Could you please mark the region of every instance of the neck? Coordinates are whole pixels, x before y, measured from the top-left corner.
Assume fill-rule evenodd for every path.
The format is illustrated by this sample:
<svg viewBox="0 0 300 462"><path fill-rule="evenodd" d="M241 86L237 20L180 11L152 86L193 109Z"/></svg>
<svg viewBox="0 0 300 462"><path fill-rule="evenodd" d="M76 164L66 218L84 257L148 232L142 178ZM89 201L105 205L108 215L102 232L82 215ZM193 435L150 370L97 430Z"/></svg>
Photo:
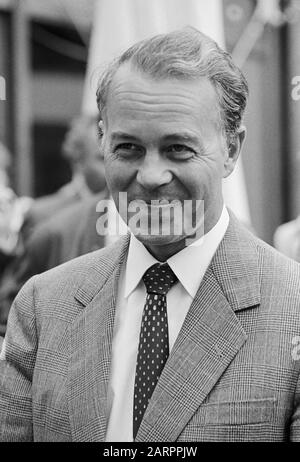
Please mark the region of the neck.
<svg viewBox="0 0 300 462"><path fill-rule="evenodd" d="M166 261L174 255L178 253L186 247L185 242L185 240L177 242L176 242L164 245L150 245L145 244L145 246L151 255L155 258L160 262L164 262Z"/></svg>
<svg viewBox="0 0 300 462"><path fill-rule="evenodd" d="M189 240L193 239L193 236L185 236L182 240L164 244L155 244L144 242L144 245L154 258L161 262L165 262L174 255L178 253L188 246L187 243L189 244ZM220 209L218 214L211 219L205 218L204 223L204 236L217 224L221 216L222 212L223 204ZM198 238L203 237L202 235Z"/></svg>

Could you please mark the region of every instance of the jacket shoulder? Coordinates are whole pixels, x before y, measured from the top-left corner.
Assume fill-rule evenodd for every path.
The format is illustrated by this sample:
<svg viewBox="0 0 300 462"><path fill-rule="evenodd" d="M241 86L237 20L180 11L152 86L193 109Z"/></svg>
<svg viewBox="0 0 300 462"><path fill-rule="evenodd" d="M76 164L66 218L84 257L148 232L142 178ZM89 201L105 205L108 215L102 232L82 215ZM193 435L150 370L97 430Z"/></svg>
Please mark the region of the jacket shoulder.
<svg viewBox="0 0 300 462"><path fill-rule="evenodd" d="M122 249L126 243L126 239L121 237L117 242L102 249L97 250L75 258L37 276L36 277L36 282L37 288L42 289L50 285L62 282L65 284L71 283L73 285L81 282L91 275L94 270L103 270L103 274L107 271L109 274L109 267L113 264L117 264L120 258Z"/></svg>
<svg viewBox="0 0 300 462"><path fill-rule="evenodd" d="M53 318L56 322L70 323L74 318L82 309L82 304L78 294L85 293L85 299L89 302L101 289L110 278L116 268L121 266L127 246L126 238L122 238L113 245L107 247L76 258L41 274L32 277L24 286L19 293L16 299L18 305L27 306L31 306L30 311L35 313L38 326L42 320Z"/></svg>
<svg viewBox="0 0 300 462"><path fill-rule="evenodd" d="M253 236L253 240L256 246L257 251L259 256L262 267L266 270L272 270L283 280L291 273L295 275L295 277L300 277L300 264L296 261L290 258L257 237Z"/></svg>

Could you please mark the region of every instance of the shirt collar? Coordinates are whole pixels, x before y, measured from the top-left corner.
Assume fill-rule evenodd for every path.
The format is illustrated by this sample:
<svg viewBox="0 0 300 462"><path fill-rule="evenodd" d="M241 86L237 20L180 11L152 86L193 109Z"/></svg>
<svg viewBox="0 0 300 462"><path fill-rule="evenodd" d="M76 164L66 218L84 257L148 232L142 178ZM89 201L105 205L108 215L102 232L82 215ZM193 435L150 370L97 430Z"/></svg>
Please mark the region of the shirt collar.
<svg viewBox="0 0 300 462"><path fill-rule="evenodd" d="M214 227L206 234L191 245L187 247L170 258L167 262L189 295L194 298L197 292L200 283L216 251L226 232L229 222L229 213L224 205L220 218ZM140 282L144 274L150 267L159 262L152 256L141 242L132 234L131 235L125 274L125 297L128 297L135 289Z"/></svg>

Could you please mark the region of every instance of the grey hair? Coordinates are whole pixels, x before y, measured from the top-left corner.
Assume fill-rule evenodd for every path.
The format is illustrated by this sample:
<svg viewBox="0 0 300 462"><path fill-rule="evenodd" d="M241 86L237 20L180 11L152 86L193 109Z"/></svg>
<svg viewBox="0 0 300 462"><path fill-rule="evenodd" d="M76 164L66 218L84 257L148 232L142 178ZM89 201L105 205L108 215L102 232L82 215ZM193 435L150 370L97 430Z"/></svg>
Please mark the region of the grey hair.
<svg viewBox="0 0 300 462"><path fill-rule="evenodd" d="M221 49L213 40L193 27L185 27L184 29L166 34L158 35L135 44L112 62L102 74L98 83L97 96L97 103L101 118L106 106L108 93L111 82L115 74L122 64L129 62L138 70L155 79L173 78L180 79L194 79L206 77L210 80L216 91L219 103L221 127L229 145L236 135L241 125L249 93L247 81L241 70L235 65L230 54Z"/></svg>

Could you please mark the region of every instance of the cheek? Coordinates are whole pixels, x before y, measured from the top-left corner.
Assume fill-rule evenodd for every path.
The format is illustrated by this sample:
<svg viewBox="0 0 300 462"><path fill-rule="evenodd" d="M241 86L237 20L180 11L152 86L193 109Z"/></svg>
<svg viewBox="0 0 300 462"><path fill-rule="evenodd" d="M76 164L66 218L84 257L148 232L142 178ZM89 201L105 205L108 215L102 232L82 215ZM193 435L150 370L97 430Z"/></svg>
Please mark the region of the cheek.
<svg viewBox="0 0 300 462"><path fill-rule="evenodd" d="M200 199L204 199L205 196L213 196L214 191L219 191L221 189L222 181L221 169L219 165L216 164L204 162L195 161L183 172L178 177L181 183L188 189L189 193L193 198Z"/></svg>
<svg viewBox="0 0 300 462"><path fill-rule="evenodd" d="M105 175L107 180L108 186L112 194L118 192L126 191L131 178L132 178L132 173L130 169L121 162L111 157L107 157L105 164Z"/></svg>

